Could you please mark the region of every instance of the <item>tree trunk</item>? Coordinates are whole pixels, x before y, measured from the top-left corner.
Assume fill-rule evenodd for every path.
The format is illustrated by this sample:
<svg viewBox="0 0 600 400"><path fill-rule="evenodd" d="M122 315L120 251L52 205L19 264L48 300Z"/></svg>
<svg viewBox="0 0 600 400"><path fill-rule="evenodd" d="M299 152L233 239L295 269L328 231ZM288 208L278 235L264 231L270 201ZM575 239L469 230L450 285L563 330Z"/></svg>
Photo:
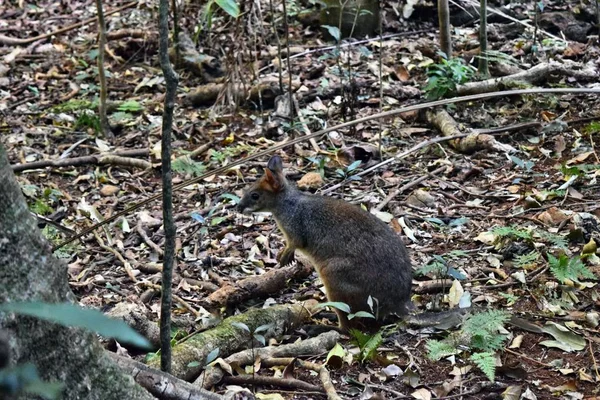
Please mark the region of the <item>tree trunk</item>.
<svg viewBox="0 0 600 400"><path fill-rule="evenodd" d="M30 362L36 366L42 379L46 381L58 381L66 384L62 399L154 399L151 395L135 383L131 377L125 375L108 357L92 333L28 317L0 313L0 330L8 334L10 346L10 362L12 366ZM66 266L53 257L50 247L37 228L35 219L31 215L8 161L4 148L0 142L0 302L41 301L49 303L72 302L76 300L68 285Z"/></svg>

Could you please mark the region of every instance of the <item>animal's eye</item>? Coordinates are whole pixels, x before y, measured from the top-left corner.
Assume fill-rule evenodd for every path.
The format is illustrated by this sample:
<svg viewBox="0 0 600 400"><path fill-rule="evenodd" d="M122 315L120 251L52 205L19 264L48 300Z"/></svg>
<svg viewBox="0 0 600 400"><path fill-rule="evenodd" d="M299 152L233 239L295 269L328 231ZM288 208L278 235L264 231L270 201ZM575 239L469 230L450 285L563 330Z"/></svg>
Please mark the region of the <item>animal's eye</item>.
<svg viewBox="0 0 600 400"><path fill-rule="evenodd" d="M260 198L260 194L257 192L252 192L251 195L251 199L254 200L258 200Z"/></svg>

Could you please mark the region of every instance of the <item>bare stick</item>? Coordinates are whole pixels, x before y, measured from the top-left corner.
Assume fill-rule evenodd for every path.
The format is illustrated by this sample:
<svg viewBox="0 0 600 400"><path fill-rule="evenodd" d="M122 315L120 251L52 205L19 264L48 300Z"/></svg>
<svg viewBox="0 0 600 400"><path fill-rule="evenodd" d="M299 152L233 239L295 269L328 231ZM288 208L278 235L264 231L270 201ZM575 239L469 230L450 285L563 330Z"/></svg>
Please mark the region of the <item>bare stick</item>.
<svg viewBox="0 0 600 400"><path fill-rule="evenodd" d="M445 54L448 60L452 58L452 42L450 28L450 16L448 0L438 0L438 15L440 35L440 48Z"/></svg>
<svg viewBox="0 0 600 400"><path fill-rule="evenodd" d="M175 248L175 240L176 230L173 216L172 193L171 148L171 138L176 91L178 83L178 77L170 64L168 52L169 30L168 22L169 4L168 0L159 0L159 50L161 67L165 78L166 90L164 101L162 128L162 147L161 152L163 189L162 193L163 205L163 223L165 235L164 255L163 260L160 325L161 347L161 371L171 373L171 312L173 267Z"/></svg>
<svg viewBox="0 0 600 400"><path fill-rule="evenodd" d="M98 21L98 57L97 61L99 82L100 86L100 96L98 109L100 124L100 128L104 137L112 141L114 137L109 124L107 114L107 85L104 64L104 56L106 44L106 27L102 3L102 0L96 0L97 15Z"/></svg>

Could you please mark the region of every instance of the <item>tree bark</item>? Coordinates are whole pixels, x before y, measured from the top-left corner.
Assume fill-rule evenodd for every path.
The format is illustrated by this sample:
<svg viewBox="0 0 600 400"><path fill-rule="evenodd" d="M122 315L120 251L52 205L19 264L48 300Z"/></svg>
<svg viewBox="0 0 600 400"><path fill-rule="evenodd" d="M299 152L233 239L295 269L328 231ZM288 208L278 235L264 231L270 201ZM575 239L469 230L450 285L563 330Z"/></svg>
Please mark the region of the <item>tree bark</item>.
<svg viewBox="0 0 600 400"><path fill-rule="evenodd" d="M10 362L12 366L29 362L36 366L42 379L46 381L59 381L65 384L63 399L153 399L151 395L135 383L131 377L125 375L108 357L92 333L29 317L0 313L0 330L8 334L10 346ZM54 257L50 247L37 228L36 221L31 215L8 161L4 147L0 143L0 302L39 301L51 303L77 301L69 288L66 267Z"/></svg>

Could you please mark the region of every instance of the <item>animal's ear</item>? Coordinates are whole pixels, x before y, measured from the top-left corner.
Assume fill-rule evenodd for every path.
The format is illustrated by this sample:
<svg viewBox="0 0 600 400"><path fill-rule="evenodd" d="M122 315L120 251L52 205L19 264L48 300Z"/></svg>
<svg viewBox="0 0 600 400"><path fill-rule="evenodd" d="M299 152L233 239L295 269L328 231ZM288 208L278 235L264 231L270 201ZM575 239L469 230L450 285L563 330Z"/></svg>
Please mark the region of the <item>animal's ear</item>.
<svg viewBox="0 0 600 400"><path fill-rule="evenodd" d="M268 162L267 167L270 170L275 173L282 174L283 172L283 164L281 159L279 156L275 155L276 156L272 156Z"/></svg>
<svg viewBox="0 0 600 400"><path fill-rule="evenodd" d="M276 173L267 167L266 169L264 169L265 174L262 179L261 186L264 189L271 192L278 192L282 190L284 185L283 177L280 173Z"/></svg>

